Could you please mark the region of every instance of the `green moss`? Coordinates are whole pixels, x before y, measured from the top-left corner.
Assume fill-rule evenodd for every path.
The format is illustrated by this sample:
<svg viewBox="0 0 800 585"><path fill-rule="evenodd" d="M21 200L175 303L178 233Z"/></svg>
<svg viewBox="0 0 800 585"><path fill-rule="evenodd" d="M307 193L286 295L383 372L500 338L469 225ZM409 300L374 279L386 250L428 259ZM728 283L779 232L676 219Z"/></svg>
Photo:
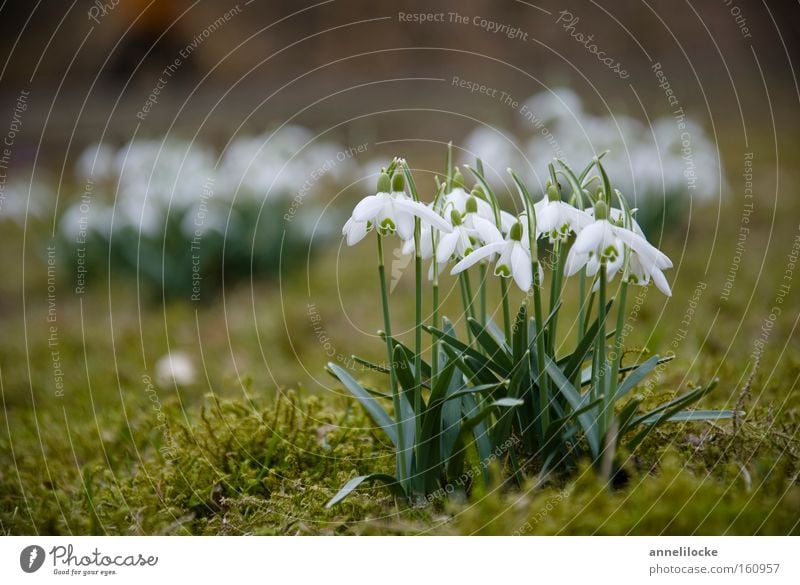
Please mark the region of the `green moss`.
<svg viewBox="0 0 800 585"><path fill-rule="evenodd" d="M498 489L475 495L475 503L453 510L453 520L447 531L458 534L613 535L631 534L650 535L706 535L799 534L800 488L779 471L745 479L738 473L724 473L724 477L696 474L685 468L681 458L673 454L664 459L657 472L632 477L625 489L611 490L590 471L584 471L577 480L561 487L550 487L538 490L531 486L521 492L516 490L508 492Z"/></svg>

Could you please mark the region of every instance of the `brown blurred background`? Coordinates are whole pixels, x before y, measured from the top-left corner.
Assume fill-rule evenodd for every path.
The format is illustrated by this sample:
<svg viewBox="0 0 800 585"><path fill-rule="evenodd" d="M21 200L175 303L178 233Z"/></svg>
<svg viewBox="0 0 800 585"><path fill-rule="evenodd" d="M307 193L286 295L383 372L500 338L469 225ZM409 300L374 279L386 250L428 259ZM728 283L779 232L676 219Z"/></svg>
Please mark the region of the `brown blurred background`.
<svg viewBox="0 0 800 585"><path fill-rule="evenodd" d="M501 123L515 112L440 81L379 81L392 79L429 77L449 80L454 74L499 88L522 100L546 87L567 85L581 94L589 108L643 115L631 86L646 105L648 117L668 114L666 101L650 68L652 61L661 62L682 105L723 142L743 140L742 118L750 131L770 123L769 102L780 125L797 128L797 81L791 63L796 61L800 44L800 10L796 2L716 1L683 4L666 0L602 2L538 0L534 2L474 0L468 2L403 0L393 3L347 0L317 3L282 0L229 1L143 0L98 1L80 0L70 3L47 0L42 2L4 1L0 26L3 66L0 82L0 111L8 112L21 89L30 89L30 108L37 113L26 117L24 141L62 146L71 135L76 145L100 139L125 140L141 121L138 136L159 135L168 129L223 142L241 125L258 130L288 118L316 129L378 137L408 127L412 121L432 137L459 139L469 126L460 118L423 112L375 113L400 108L448 109L486 121ZM597 46L623 65L631 76L623 81L611 72L555 21L564 9L580 19L573 30L592 35ZM135 117L166 67L198 37L201 43L178 67L144 121ZM469 23L398 23L398 13L439 12L458 12L471 18ZM513 40L471 24L474 16L522 28L528 41ZM204 32L228 12L229 20L202 39Z"/></svg>

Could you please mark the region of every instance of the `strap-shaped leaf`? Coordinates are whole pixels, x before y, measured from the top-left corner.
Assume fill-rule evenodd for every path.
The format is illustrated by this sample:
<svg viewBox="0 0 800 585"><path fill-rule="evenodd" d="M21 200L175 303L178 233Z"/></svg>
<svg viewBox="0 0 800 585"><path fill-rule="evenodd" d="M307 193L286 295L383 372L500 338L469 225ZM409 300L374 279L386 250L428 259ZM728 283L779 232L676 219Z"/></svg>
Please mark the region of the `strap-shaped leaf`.
<svg viewBox="0 0 800 585"><path fill-rule="evenodd" d="M581 386L589 384L592 380L592 376L591 367L587 367L581 370ZM640 364L633 364L627 366L621 367L619 371L620 374L626 373L636 369ZM675 356L665 356L658 359L658 365L667 363L673 360ZM621 397L618 390L617 397Z"/></svg>
<svg viewBox="0 0 800 585"><path fill-rule="evenodd" d="M357 363L361 364L369 369L386 374L390 374L390 370L386 367L367 360L356 355L351 355L352 359Z"/></svg>
<svg viewBox="0 0 800 585"><path fill-rule="evenodd" d="M485 424L487 418L498 408L513 408L521 405L523 401L511 398L504 398L479 408L472 395L465 395L463 401L465 418L462 423L457 440L448 459L448 477L460 476L466 454L466 443L468 436L472 433L475 439L481 461L487 461L491 456L491 444L488 430ZM487 469L483 466L485 478Z"/></svg>
<svg viewBox="0 0 800 585"><path fill-rule="evenodd" d="M738 411L728 410L717 410L700 409L696 410L677 412L661 422L678 422L701 421L712 421L729 419L734 417ZM656 421L653 419L644 419L641 424L652 424ZM745 413L738 410L740 415Z"/></svg>
<svg viewBox="0 0 800 585"><path fill-rule="evenodd" d="M645 414L633 419L630 426L633 427L638 425L648 419L652 419L656 415L667 412L677 412L687 407L691 404L699 400L711 391L717 385L717 379L703 387L697 388L660 405L654 409Z"/></svg>
<svg viewBox="0 0 800 585"><path fill-rule="evenodd" d="M373 474L358 476L348 481L326 505L326 508L330 508L343 500L362 484L368 482L379 481L385 484L389 489L393 495L403 499L406 495L396 478L387 474L375 473Z"/></svg>
<svg viewBox="0 0 800 585"><path fill-rule="evenodd" d="M447 458L452 451L459 435L462 418L462 398L451 399L452 396L464 389L464 375L458 369L450 382L445 395L445 401L442 407L442 429L440 439L440 446L444 464ZM457 367L460 369L461 362L457 362Z"/></svg>
<svg viewBox="0 0 800 585"><path fill-rule="evenodd" d="M434 490L442 471L442 445L441 436L446 430L443 418L445 398L457 371L456 367L456 361L450 360L445 363L444 368L440 371L422 420L420 440L417 445L418 460L415 473L424 490ZM448 425L456 425L456 433L459 420L456 415L455 419L448 417Z"/></svg>
<svg viewBox="0 0 800 585"><path fill-rule="evenodd" d="M414 393L416 389L416 385L413 368L413 356L409 356L405 350L399 346L394 345L394 353L395 371L399 382L403 389L409 404L414 405ZM421 405L423 412L425 407L424 401L420 395L422 405Z"/></svg>
<svg viewBox="0 0 800 585"><path fill-rule="evenodd" d="M545 355L546 366L545 370L574 411L580 411L588 402L588 395L581 395L567 379L552 359ZM600 440L598 436L598 429L595 419L587 412L583 412L578 415L578 420L583 430L592 453L592 456L596 458L600 452Z"/></svg>
<svg viewBox="0 0 800 585"><path fill-rule="evenodd" d="M484 350L489 358L496 361L509 372L513 366L511 358L510 351L507 346L502 346L500 341L495 337L475 319L468 317L467 323L476 340Z"/></svg>
<svg viewBox="0 0 800 585"><path fill-rule="evenodd" d="M527 333L528 335L528 326L527 307L524 302L521 304L514 321L512 332L512 354L514 363L518 363L521 359L528 346Z"/></svg>
<svg viewBox="0 0 800 585"><path fill-rule="evenodd" d="M644 362L636 366L618 387L616 393L615 400L623 397L639 384L649 373L661 363L664 363L657 354Z"/></svg>
<svg viewBox="0 0 800 585"><path fill-rule="evenodd" d="M415 353L412 349L398 340L394 337L391 337L393 347L397 348L397 347L401 348L410 363L414 364ZM424 379L429 379L431 375L431 369L429 364L423 359L421 365L422 374ZM381 337L385 339L385 334L381 332Z"/></svg>
<svg viewBox="0 0 800 585"><path fill-rule="evenodd" d="M595 319L578 344L575 350L567 359L563 370L565 377L569 380L573 380L579 369L588 356L597 338L600 326L599 320ZM606 303L606 313L607 315L614 300Z"/></svg>
<svg viewBox="0 0 800 585"><path fill-rule="evenodd" d="M336 364L329 362L328 369L361 404L371 417L383 430L396 448L398 447L396 427L394 422L388 414L373 396L358 383L355 379L350 376L348 372Z"/></svg>
<svg viewBox="0 0 800 585"><path fill-rule="evenodd" d="M559 163L563 167L557 171L567 179L567 183L569 184L576 199L576 207L582 209L586 206L583 200L583 189L579 179L568 165L564 161L559 159ZM590 163L589 170L594 164L594 160Z"/></svg>
<svg viewBox="0 0 800 585"><path fill-rule="evenodd" d="M507 352L511 352L511 348L510 341L506 340L504 331L497 325L492 318L487 316L486 327L489 332L501 345Z"/></svg>
<svg viewBox="0 0 800 585"><path fill-rule="evenodd" d="M475 386L468 386L458 390L451 394L448 394L444 399L445 402L460 398L465 395L472 394L472 395L477 394L487 393L502 386L502 384L495 383L493 384L487 384Z"/></svg>
<svg viewBox="0 0 800 585"><path fill-rule="evenodd" d="M634 449L658 426L683 410L690 404L694 403L704 396L714 388L718 382L716 379L707 385L685 394L662 405L646 414L631 421L626 430L629 430L648 421L644 426L644 428L628 442L629 448Z"/></svg>
<svg viewBox="0 0 800 585"><path fill-rule="evenodd" d="M462 342L455 337L446 333L443 331L430 326L424 326L425 330L435 336L455 350L460 353L470 357L487 366L504 377L508 377L509 369L498 363L497 360L489 359L473 348Z"/></svg>

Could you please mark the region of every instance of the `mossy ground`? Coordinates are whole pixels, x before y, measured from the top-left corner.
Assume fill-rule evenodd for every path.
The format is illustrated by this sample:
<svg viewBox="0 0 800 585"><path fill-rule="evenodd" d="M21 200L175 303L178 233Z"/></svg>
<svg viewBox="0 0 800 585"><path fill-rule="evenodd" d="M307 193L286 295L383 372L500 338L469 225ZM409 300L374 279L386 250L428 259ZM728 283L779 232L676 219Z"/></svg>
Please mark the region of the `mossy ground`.
<svg viewBox="0 0 800 585"><path fill-rule="evenodd" d="M637 313L636 333L625 341L628 347L675 351L676 357L645 390L651 403L717 376L721 385L702 405L731 408L738 404L747 414L736 423L672 425L665 427L624 460L625 481L609 490L587 466L574 478L516 486L497 468L490 486L476 485L468 499L441 499L424 508L402 508L380 487L365 488L330 511L323 505L347 479L359 473L392 470L392 451L367 417L322 370L327 360L346 362L351 352L380 361L382 348L374 333L379 325L379 307L372 270L374 251L368 244L346 251L328 250L277 281L233 289L203 305L172 303L163 308L139 302L132 283L90 275L91 291L81 298L71 291L66 260L59 267L55 322L50 322L42 257L46 243L29 240L24 289L18 265L8 267L1 307L4 335L0 345L0 385L4 415L0 420L0 529L3 533L76 534L474 534L783 534L800 532L799 444L800 406L797 390L800 362L794 327L800 306L796 289L786 298L752 380L752 351L774 301L796 230L797 204L775 217L756 214L732 294L727 301L719 299L736 242L739 210L735 204L723 210L718 230L710 230L713 207L696 210L691 230L677 229L665 234L664 247L680 266L669 302L650 290ZM153 362L170 349L189 352L199 372L193 385L164 384L149 392L142 376L153 374ZM412 275L393 265L402 278L391 296L398 330L406 334L413 310ZM52 352L56 349L64 378L64 396L55 395ZM458 315L457 286L445 291L445 314ZM6 233L8 258L23 258L18 235ZM687 327L682 325L699 282L705 286ZM57 344L48 345L53 323L57 326ZM365 380L378 385L380 379L359 372Z"/></svg>

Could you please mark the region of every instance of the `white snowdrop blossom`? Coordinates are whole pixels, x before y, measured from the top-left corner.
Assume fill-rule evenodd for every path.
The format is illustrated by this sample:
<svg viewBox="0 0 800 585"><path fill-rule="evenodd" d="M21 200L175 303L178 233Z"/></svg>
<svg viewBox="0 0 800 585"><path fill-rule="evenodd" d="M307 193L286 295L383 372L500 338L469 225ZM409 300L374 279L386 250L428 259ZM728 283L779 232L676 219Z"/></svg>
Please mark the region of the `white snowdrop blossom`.
<svg viewBox="0 0 800 585"><path fill-rule="evenodd" d="M420 258L425 260L433 257L433 247L434 237L438 242L439 234L439 230L435 227L425 220L421 220L420 225ZM403 241L402 252L403 255L415 254L415 242L413 237ZM433 203L426 205L431 211L435 213Z"/></svg>
<svg viewBox="0 0 800 585"><path fill-rule="evenodd" d="M451 191L443 196L440 211L446 216L448 208L456 209L463 216L467 214L467 204L470 199L474 197L477 207L474 211L481 217L495 224L495 215L491 204L486 200L482 190L477 185L469 194L463 187L463 179L460 172L456 171L453 179L455 186ZM500 222L500 226L503 234L507 233L516 220L515 216L503 210L499 210Z"/></svg>
<svg viewBox="0 0 800 585"><path fill-rule="evenodd" d="M403 192L404 184L402 175L397 172L391 180L386 173L382 173L378 182L378 192L363 199L355 206L350 219L346 222L342 233L346 236L349 245L353 245L359 241L374 227L383 235L395 233L403 240L414 238L415 216L440 230L449 233L452 229L448 222L424 204L414 201Z"/></svg>
<svg viewBox="0 0 800 585"><path fill-rule="evenodd" d="M450 274L456 274L469 268L482 260L489 258L496 254L499 254L494 271L495 275L507 278L512 277L519 288L524 292L528 292L532 284L532 268L531 257L527 241L523 237L523 229L521 223L517 222L510 229L506 239L489 243L474 251L459 262L452 269ZM542 275L540 266L540 279Z"/></svg>
<svg viewBox="0 0 800 585"><path fill-rule="evenodd" d="M451 257L455 257L459 259L464 257L473 251L475 241L477 240L475 230L464 224L460 213L455 210L451 210L451 221L453 228L451 232L442 236L438 244L436 251L436 261L440 264L446 263Z"/></svg>
<svg viewBox="0 0 800 585"><path fill-rule="evenodd" d="M558 241L562 242L566 241L572 232L578 234L584 228L593 222L593 217L586 213L561 200L556 188L548 184L547 195L534 205L536 217L536 228L537 236L546 236L551 243Z"/></svg>
<svg viewBox="0 0 800 585"><path fill-rule="evenodd" d="M668 283L662 271L663 268L667 268L672 266L671 261L668 266L661 267L650 259L646 260L642 255L636 252L632 252L630 258L629 265L627 271L627 281L633 284L643 286L647 286L652 280L656 287L666 296L671 296L671 291Z"/></svg>
<svg viewBox="0 0 800 585"><path fill-rule="evenodd" d="M442 236L437 248L437 261L441 264L445 264L452 256L459 260L470 254L476 247L504 241L500 231L493 222L487 219L480 214L479 198L471 194L466 201L464 214L459 213L456 209L451 210L451 223L454 230L449 234Z"/></svg>
<svg viewBox="0 0 800 585"><path fill-rule="evenodd" d="M652 245L641 235L631 230L616 225L608 220L609 210L602 200L595 205L595 220L578 234L567 258L565 269L566 276L574 275L585 266L588 276L594 276L605 263L608 281L623 267L626 246L631 253L626 278L635 283L646 283L652 278L656 285L665 295L670 296L671 292L662 271L673 266L669 258Z"/></svg>
<svg viewBox="0 0 800 585"><path fill-rule="evenodd" d="M664 267L660 267L642 259L639 253L631 248L628 267L625 276L629 283L641 286L647 286L652 281L661 292L667 296L671 296L671 290L661 270L672 267L672 262L663 254L660 262ZM611 222L618 225L624 222L622 209L612 208L608 210ZM642 238L646 237L635 218L630 218L631 225L629 229ZM589 209L588 213L594 218L594 209Z"/></svg>

